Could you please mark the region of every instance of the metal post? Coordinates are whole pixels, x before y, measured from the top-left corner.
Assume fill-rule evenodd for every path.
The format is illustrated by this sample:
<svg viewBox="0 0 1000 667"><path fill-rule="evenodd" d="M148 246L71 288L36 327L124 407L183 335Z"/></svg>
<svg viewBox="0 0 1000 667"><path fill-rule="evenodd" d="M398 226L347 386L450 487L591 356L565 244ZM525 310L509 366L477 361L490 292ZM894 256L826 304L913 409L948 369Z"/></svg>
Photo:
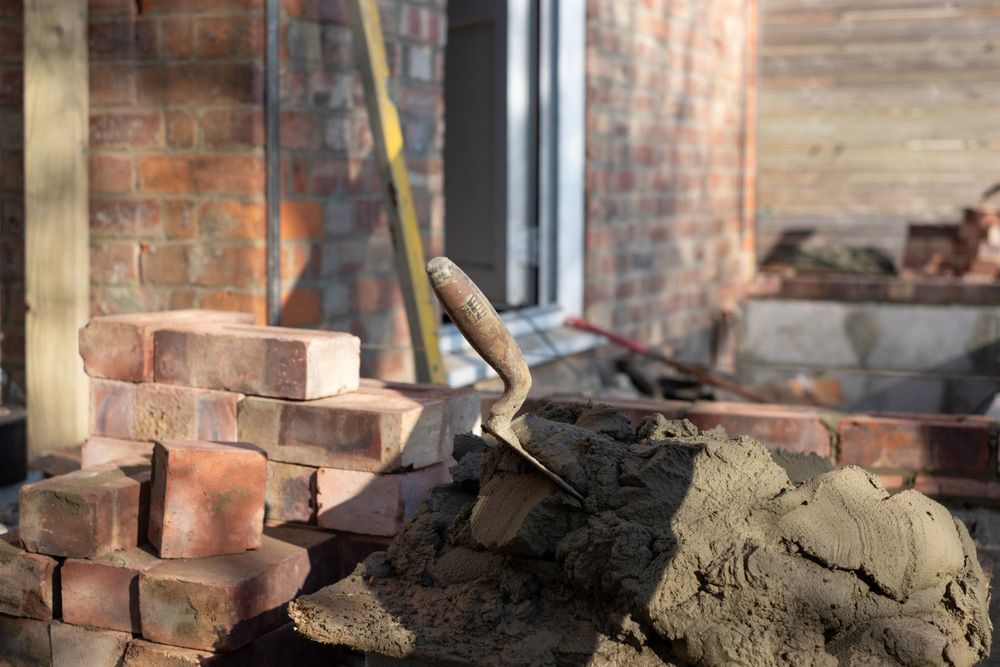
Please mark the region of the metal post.
<svg viewBox="0 0 1000 667"><path fill-rule="evenodd" d="M266 82L265 103L266 143L266 182L267 264L267 318L270 325L279 325L281 320L281 292L280 271L281 267L280 204L280 148L279 29L280 25L279 0L266 0L265 22L266 26L265 78Z"/></svg>

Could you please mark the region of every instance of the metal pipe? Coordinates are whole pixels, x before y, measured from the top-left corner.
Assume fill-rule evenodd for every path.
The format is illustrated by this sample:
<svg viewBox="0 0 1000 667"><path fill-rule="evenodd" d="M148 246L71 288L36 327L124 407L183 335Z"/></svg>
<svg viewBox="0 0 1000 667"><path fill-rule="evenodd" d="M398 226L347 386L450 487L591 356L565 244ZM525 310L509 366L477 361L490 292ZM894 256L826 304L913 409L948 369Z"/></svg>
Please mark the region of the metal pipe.
<svg viewBox="0 0 1000 667"><path fill-rule="evenodd" d="M280 25L279 0L266 0L265 23L266 29L265 77L266 171L265 195L266 199L267 248L267 279L266 290L268 323L272 325L281 324L281 291L280 270L281 266L280 205L280 150L279 29Z"/></svg>

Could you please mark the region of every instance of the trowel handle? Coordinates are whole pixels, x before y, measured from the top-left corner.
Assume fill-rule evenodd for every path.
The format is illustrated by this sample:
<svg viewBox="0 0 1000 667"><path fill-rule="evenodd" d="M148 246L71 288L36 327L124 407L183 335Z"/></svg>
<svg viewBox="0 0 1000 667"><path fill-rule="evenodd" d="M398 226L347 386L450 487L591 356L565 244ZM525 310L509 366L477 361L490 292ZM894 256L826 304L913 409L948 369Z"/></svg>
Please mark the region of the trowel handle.
<svg viewBox="0 0 1000 667"><path fill-rule="evenodd" d="M428 262L427 269L431 284L444 309L469 343L498 374L505 385L504 393L494 405L486 424L487 430L492 430L491 426L509 423L523 403L531 386L530 372L519 347L493 307L473 281L447 257L436 257Z"/></svg>

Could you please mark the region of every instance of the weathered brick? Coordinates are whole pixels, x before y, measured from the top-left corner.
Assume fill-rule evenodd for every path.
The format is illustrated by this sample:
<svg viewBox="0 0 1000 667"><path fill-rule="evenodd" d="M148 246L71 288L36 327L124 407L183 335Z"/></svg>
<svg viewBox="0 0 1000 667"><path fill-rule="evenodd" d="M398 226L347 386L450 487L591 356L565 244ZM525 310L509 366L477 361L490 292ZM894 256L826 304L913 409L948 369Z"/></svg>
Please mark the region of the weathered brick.
<svg viewBox="0 0 1000 667"><path fill-rule="evenodd" d="M264 202L251 202L235 200L213 200L202 204L199 210L199 229L202 234L221 239L237 239L260 240L266 238L266 214Z"/></svg>
<svg viewBox="0 0 1000 667"><path fill-rule="evenodd" d="M149 495L150 465L147 460L137 459L88 468L23 486L20 495L20 540L28 551L55 556L89 558L137 546L145 532Z"/></svg>
<svg viewBox="0 0 1000 667"><path fill-rule="evenodd" d="M13 667L49 667L53 666L49 631L50 621L11 617L0 614L0 665L9 665Z"/></svg>
<svg viewBox="0 0 1000 667"><path fill-rule="evenodd" d="M163 144L160 117L157 112L129 112L127 113L106 113L92 114L90 118L89 131L91 145L98 146L110 146L115 145L131 147L138 146L154 146Z"/></svg>
<svg viewBox="0 0 1000 667"><path fill-rule="evenodd" d="M145 456L152 457L153 444L149 442L91 436L84 441L81 450L81 467L86 468L122 460Z"/></svg>
<svg viewBox="0 0 1000 667"><path fill-rule="evenodd" d="M138 606L138 578L140 573L161 562L145 545L108 554L90 560L67 559L60 570L62 618L69 623L138 634L141 630Z"/></svg>
<svg viewBox="0 0 1000 667"><path fill-rule="evenodd" d="M443 441L444 447L442 452L445 457L451 455L454 436L463 433L481 434L482 401L479 392L471 388L449 388L439 385L415 383L389 382L365 377L360 383L359 388L368 393L407 397L422 401L444 400L446 404L446 421L447 429Z"/></svg>
<svg viewBox="0 0 1000 667"><path fill-rule="evenodd" d="M317 522L319 526L335 530L372 535L390 536L398 533L405 522L414 515L427 492L436 485L447 483L451 480L447 462L418 470L395 474L385 474L329 468L320 468L317 474L317 499L318 507Z"/></svg>
<svg viewBox="0 0 1000 667"><path fill-rule="evenodd" d="M132 157L124 155L90 154L89 159L89 180L91 191L99 193L123 193L132 191L134 184Z"/></svg>
<svg viewBox="0 0 1000 667"><path fill-rule="evenodd" d="M906 416L872 415L847 417L838 425L839 445L839 465L857 465L874 468L900 469L952 473L989 473L991 433L995 423L991 419L975 416L918 415Z"/></svg>
<svg viewBox="0 0 1000 667"><path fill-rule="evenodd" d="M202 559L164 562L142 573L139 584L140 612L143 636L149 640L182 647L213 651L229 651L247 644L262 633L286 623L285 604L293 598L331 583L336 573L336 537L320 531L287 527L268 527L259 549L244 554Z"/></svg>
<svg viewBox="0 0 1000 667"><path fill-rule="evenodd" d="M239 418L240 438L257 444L268 452L269 458L276 461L365 471L386 472L412 467L426 467L446 459L450 452L445 401L372 393L363 388L356 392L308 402L297 402L249 397L241 404Z"/></svg>
<svg viewBox="0 0 1000 667"><path fill-rule="evenodd" d="M196 329L162 330L155 334L155 377L157 382L238 391L254 395L305 400L329 396L358 388L360 343L358 338L345 333L240 325L212 325Z"/></svg>
<svg viewBox="0 0 1000 667"><path fill-rule="evenodd" d="M52 663L54 667L81 665L92 667L118 667L122 662L127 647L131 639L130 633L104 629L89 628L57 622L53 622L50 628Z"/></svg>
<svg viewBox="0 0 1000 667"><path fill-rule="evenodd" d="M778 448L794 452L814 453L823 458L829 457L831 453L831 440L829 432L817 412L808 408L799 408L788 406L717 402L696 404L683 415L703 431L721 425L730 437L748 435L760 441L770 448Z"/></svg>
<svg viewBox="0 0 1000 667"><path fill-rule="evenodd" d="M116 439L151 441L162 439L194 439L214 441L232 441L237 439L237 406L243 398L242 394L151 383L138 384L95 379L90 382L91 402L90 417L92 434Z"/></svg>
<svg viewBox="0 0 1000 667"><path fill-rule="evenodd" d="M155 643L141 639L134 639L129 644L124 658L123 667L200 667L213 664L219 661L220 656L210 651L203 651Z"/></svg>
<svg viewBox="0 0 1000 667"><path fill-rule="evenodd" d="M191 558L242 553L260 546L263 526L267 464L265 453L253 445L245 443L218 443L195 441L166 440L155 444L153 458L153 481L150 501L149 538L162 558Z"/></svg>
<svg viewBox="0 0 1000 667"><path fill-rule="evenodd" d="M27 617L42 620L49 620L53 618L53 600L56 583L54 576L58 566L57 561L45 555L27 552L20 546L16 531L0 535L0 613L21 617Z"/></svg>
<svg viewBox="0 0 1000 667"><path fill-rule="evenodd" d="M158 235L160 231L160 212L157 202L148 200L111 199L109 200L92 200L90 204L90 230L96 236L102 235L115 236L151 236Z"/></svg>
<svg viewBox="0 0 1000 667"><path fill-rule="evenodd" d="M139 244L134 241L96 241L91 241L90 250L91 280L93 284L107 284L114 285L135 282L139 276Z"/></svg>
<svg viewBox="0 0 1000 667"><path fill-rule="evenodd" d="M210 322L253 323L253 314L210 310L178 310L153 313L141 313L96 317L79 331L79 345L86 372L92 377L138 382L149 382L153 380L153 356L154 332L165 327Z"/></svg>
<svg viewBox="0 0 1000 667"><path fill-rule="evenodd" d="M195 157L170 155L140 155L138 165L140 187L143 192L180 193L197 192L242 195L253 195L263 192L264 176L263 158L258 155L242 155L209 154Z"/></svg>
<svg viewBox="0 0 1000 667"><path fill-rule="evenodd" d="M270 521L309 523L315 523L316 511L316 468L312 467L269 461L267 465L266 519Z"/></svg>

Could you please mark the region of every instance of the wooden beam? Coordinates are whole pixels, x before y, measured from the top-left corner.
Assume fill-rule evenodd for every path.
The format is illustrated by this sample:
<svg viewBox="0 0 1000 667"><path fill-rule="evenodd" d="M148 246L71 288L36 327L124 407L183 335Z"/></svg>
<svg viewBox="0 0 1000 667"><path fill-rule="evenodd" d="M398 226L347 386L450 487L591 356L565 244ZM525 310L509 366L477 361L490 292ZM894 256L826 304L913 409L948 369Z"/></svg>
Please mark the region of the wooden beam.
<svg viewBox="0 0 1000 667"><path fill-rule="evenodd" d="M24 143L26 223L25 227L26 351L29 447L34 453L79 444L87 434L88 384L78 352L77 331L89 318L88 144L88 104L87 0L24 0Z"/></svg>

